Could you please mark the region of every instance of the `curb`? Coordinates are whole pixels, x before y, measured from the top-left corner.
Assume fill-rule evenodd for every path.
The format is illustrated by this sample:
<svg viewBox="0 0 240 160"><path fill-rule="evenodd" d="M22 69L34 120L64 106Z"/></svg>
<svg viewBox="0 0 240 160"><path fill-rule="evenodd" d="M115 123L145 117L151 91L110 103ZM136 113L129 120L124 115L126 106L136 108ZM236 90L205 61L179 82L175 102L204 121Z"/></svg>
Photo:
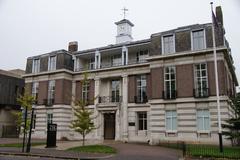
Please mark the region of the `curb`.
<svg viewBox="0 0 240 160"><path fill-rule="evenodd" d="M40 154L28 153L22 153L6 152L0 152L0 155L12 155L17 156L36 157L51 158L61 159L70 160L94 160L101 159L110 158L114 156L113 154L107 156L101 157L84 157L80 158L72 157L60 156L44 155Z"/></svg>

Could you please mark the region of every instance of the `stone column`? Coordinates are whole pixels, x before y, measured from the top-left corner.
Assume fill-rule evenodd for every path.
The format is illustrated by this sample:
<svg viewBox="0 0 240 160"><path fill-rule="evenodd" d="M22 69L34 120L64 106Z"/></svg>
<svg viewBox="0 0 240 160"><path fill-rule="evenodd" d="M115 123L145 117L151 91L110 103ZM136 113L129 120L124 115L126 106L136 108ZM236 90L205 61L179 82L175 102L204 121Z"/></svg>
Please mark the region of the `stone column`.
<svg viewBox="0 0 240 160"><path fill-rule="evenodd" d="M126 65L128 64L128 48L125 46L123 46L122 49L122 65ZM125 53L125 58L124 56ZM124 63L125 60L125 64Z"/></svg>
<svg viewBox="0 0 240 160"><path fill-rule="evenodd" d="M128 77L127 75L123 75L122 78L122 105L121 107L123 115L122 118L123 134L123 138L122 136L123 141L128 141Z"/></svg>
<svg viewBox="0 0 240 160"><path fill-rule="evenodd" d="M71 103L71 107L74 107L75 106L76 94L76 82L74 79L72 82L72 94ZM74 136L74 129L70 128L69 138L72 139L76 138ZM71 120L74 120L75 117L73 108L71 108L72 113L71 114Z"/></svg>
<svg viewBox="0 0 240 160"><path fill-rule="evenodd" d="M101 120L101 116L98 114L100 114L97 109L98 99L100 88L100 80L99 78L95 78L94 80L95 82L95 86L94 99L95 97L94 104L94 117L97 117L94 120L94 124L95 124L97 128L95 132L95 139L99 139L103 138L101 136L101 124L102 124Z"/></svg>

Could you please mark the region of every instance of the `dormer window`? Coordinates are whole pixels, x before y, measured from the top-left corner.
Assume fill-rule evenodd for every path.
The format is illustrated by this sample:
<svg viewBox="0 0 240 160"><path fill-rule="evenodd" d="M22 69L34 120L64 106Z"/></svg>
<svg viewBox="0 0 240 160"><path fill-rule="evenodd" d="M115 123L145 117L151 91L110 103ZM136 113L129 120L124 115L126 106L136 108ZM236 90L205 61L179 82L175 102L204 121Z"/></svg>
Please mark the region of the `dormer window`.
<svg viewBox="0 0 240 160"><path fill-rule="evenodd" d="M205 49L206 47L205 37L205 33L203 29L200 30L192 31L192 50L195 50L193 51L198 50Z"/></svg>
<svg viewBox="0 0 240 160"><path fill-rule="evenodd" d="M40 59L33 59L32 69L32 73L36 73L40 72Z"/></svg>
<svg viewBox="0 0 240 160"><path fill-rule="evenodd" d="M175 53L175 40L174 35L165 35L167 36L163 36L162 39L162 50L163 54L168 54Z"/></svg>
<svg viewBox="0 0 240 160"><path fill-rule="evenodd" d="M56 70L56 56L50 56L49 59L48 67L48 71L51 71Z"/></svg>

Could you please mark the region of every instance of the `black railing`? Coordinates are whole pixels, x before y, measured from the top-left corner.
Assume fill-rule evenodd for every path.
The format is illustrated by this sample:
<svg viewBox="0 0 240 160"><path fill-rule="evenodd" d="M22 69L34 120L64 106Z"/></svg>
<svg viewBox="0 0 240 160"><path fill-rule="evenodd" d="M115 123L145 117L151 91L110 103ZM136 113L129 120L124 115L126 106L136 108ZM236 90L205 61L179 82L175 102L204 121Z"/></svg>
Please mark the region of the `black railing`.
<svg viewBox="0 0 240 160"><path fill-rule="evenodd" d="M145 94L145 96L140 97L142 96L134 96L134 102L137 103L147 103L148 102L148 98Z"/></svg>
<svg viewBox="0 0 240 160"><path fill-rule="evenodd" d="M176 99L177 97L177 91L175 90L166 90L168 91L163 91L162 93L163 99L167 99L165 100L170 99Z"/></svg>
<svg viewBox="0 0 240 160"><path fill-rule="evenodd" d="M55 105L54 104L54 99L44 99L44 105L49 106Z"/></svg>
<svg viewBox="0 0 240 160"><path fill-rule="evenodd" d="M122 102L122 96L102 96L98 97L98 103L117 103Z"/></svg>
<svg viewBox="0 0 240 160"><path fill-rule="evenodd" d="M193 92L195 98L205 98L209 97L209 89L207 88L196 88L198 89L194 89Z"/></svg>

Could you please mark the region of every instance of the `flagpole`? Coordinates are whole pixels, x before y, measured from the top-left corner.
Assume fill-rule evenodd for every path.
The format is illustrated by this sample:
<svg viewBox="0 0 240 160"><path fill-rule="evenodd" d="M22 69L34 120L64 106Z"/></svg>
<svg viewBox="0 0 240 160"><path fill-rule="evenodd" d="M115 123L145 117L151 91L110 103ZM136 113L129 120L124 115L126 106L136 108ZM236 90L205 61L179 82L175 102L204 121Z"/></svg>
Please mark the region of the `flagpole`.
<svg viewBox="0 0 240 160"><path fill-rule="evenodd" d="M216 50L215 33L214 18L213 20L214 16L213 18L214 15L212 15L212 34L213 44L214 60L215 76L216 91L217 103L218 120L218 128L219 142L219 146L220 152L223 152L222 133L221 119L220 104L219 89L218 76L217 59ZM214 13L213 10L213 2L209 3L211 4L211 8L212 14Z"/></svg>

